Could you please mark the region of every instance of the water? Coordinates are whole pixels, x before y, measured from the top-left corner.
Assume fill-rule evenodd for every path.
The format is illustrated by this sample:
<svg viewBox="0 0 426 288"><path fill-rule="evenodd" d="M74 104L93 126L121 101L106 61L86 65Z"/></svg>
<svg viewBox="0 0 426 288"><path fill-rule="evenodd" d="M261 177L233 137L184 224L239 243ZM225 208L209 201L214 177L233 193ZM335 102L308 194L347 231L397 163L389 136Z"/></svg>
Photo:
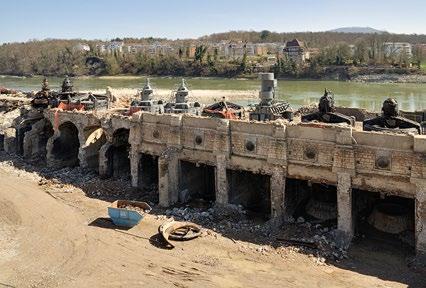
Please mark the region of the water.
<svg viewBox="0 0 426 288"><path fill-rule="evenodd" d="M399 103L400 109L407 111L421 110L426 109L426 84L420 84L404 83L398 84L358 83L334 81L298 81L278 80L278 98L285 100L291 103L293 107L297 107L317 102L319 98L323 93L325 87L335 93L336 105L350 107L365 108L371 111L380 111L383 100L389 97L396 98ZM91 77L81 77L83 78L73 79L74 87L78 90L91 90L104 89L108 86L115 88L129 88L134 89L141 88L145 80L145 77L103 77L99 78ZM211 78L186 78L190 89L213 90L258 90L260 85L258 80ZM27 91L38 91L41 86L41 77L26 78L20 77L0 76L0 86ZM164 89L175 89L181 78L168 77L150 77L155 88ZM50 77L49 81L51 89L58 89L62 82L62 78Z"/></svg>

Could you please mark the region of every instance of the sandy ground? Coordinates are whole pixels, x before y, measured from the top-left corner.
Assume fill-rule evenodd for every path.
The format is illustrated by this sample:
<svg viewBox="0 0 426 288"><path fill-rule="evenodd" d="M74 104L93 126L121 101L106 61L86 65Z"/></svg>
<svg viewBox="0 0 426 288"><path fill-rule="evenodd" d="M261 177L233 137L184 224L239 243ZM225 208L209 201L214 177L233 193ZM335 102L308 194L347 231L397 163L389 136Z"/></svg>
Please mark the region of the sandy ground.
<svg viewBox="0 0 426 288"><path fill-rule="evenodd" d="M0 287L212 287L422 287L426 282L426 275L408 270L400 253L386 253L366 245L354 245L347 260L339 263L317 264L308 256L288 247L274 248L236 239L231 239L206 229L202 237L188 242L179 242L174 250L165 250L159 244L157 229L164 216L160 215L149 215L137 226L129 230L119 230L106 218L108 202L86 196L85 191L67 184L39 185L40 178L36 172L29 172L16 168L9 162L1 161L0 166Z"/></svg>

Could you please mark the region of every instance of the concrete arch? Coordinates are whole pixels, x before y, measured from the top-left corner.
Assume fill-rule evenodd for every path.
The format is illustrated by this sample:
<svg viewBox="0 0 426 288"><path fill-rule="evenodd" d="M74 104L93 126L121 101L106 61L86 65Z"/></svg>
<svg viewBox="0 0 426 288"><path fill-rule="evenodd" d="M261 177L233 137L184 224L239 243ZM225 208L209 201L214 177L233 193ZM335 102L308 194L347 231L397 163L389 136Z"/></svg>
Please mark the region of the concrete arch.
<svg viewBox="0 0 426 288"><path fill-rule="evenodd" d="M47 162L49 166L62 167L68 166L72 167L80 165L80 158L81 136L79 130L76 125L69 121L66 121L58 126L53 135L47 142Z"/></svg>
<svg viewBox="0 0 426 288"><path fill-rule="evenodd" d="M110 137L106 137L106 139L110 140L103 144L99 152L99 172L101 176L106 178L109 177L121 178L122 177L126 178L131 176L131 145L129 141L130 139L130 129L124 128L119 128L114 131Z"/></svg>

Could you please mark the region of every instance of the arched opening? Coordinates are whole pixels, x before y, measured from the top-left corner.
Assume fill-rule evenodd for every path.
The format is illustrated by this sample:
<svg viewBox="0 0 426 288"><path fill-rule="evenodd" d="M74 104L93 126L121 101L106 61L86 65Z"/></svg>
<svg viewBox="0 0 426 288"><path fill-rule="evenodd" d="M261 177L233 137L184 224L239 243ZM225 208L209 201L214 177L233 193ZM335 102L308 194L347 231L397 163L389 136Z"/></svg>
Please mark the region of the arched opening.
<svg viewBox="0 0 426 288"><path fill-rule="evenodd" d="M84 133L86 141L83 147L85 160L88 168L98 171L99 167L99 151L106 142L106 137L104 132L102 128L98 127L88 127L84 129Z"/></svg>
<svg viewBox="0 0 426 288"><path fill-rule="evenodd" d="M45 163L47 154L47 147L48 139L54 135L54 131L52 125L47 119L43 119L32 125L32 129L25 134L23 146L23 150L24 158L28 161L36 163Z"/></svg>
<svg viewBox="0 0 426 288"><path fill-rule="evenodd" d="M108 176L116 178L122 178L127 180L130 179L130 160L129 155L131 147L129 143L129 138L130 130L122 128L115 131L113 135L113 139L112 144L108 150L106 154L108 161Z"/></svg>
<svg viewBox="0 0 426 288"><path fill-rule="evenodd" d="M78 157L80 144L78 134L78 129L73 123L69 122L65 122L58 127L60 135L53 143L52 154L57 162L58 161L61 166L66 166L73 167L79 165L79 161Z"/></svg>
<svg viewBox="0 0 426 288"><path fill-rule="evenodd" d="M41 119L27 119L20 123L19 126L16 128L15 133L16 142L17 146L16 149L16 153L19 155L24 155L24 141L25 135L33 129L33 125L39 121Z"/></svg>

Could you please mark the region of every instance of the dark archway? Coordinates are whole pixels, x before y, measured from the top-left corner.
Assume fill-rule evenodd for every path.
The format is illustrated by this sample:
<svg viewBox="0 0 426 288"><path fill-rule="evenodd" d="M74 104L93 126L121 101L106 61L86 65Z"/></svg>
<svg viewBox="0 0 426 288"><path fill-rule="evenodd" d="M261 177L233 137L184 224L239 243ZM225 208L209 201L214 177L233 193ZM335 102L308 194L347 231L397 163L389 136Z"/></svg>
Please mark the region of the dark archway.
<svg viewBox="0 0 426 288"><path fill-rule="evenodd" d="M397 253L414 252L415 240L415 203L414 199L396 196L384 196L379 193L356 189L353 189L353 204L354 227L355 236L368 245L377 249L384 249L390 251L399 251Z"/></svg>
<svg viewBox="0 0 426 288"><path fill-rule="evenodd" d="M227 170L227 177L229 185L229 203L243 206L252 216L266 220L271 217L271 204L270 175L258 174L248 171Z"/></svg>
<svg viewBox="0 0 426 288"><path fill-rule="evenodd" d="M106 153L108 161L108 174L110 177L119 178L130 179L130 159L129 157L131 145L129 143L129 139L130 129L120 128L114 132L113 137L112 144Z"/></svg>
<svg viewBox="0 0 426 288"><path fill-rule="evenodd" d="M141 189L150 191L158 188L158 156L151 155L143 153L141 153L140 158L139 164L138 179L138 185Z"/></svg>
<svg viewBox="0 0 426 288"><path fill-rule="evenodd" d="M78 134L78 129L73 123L69 122L65 122L59 126L60 136L54 140L53 144L52 153L55 159L59 162L64 166L74 167L79 165L79 161L78 157L80 145Z"/></svg>
<svg viewBox="0 0 426 288"><path fill-rule="evenodd" d="M181 193L180 197L180 202L184 203L190 200L201 200L209 202L215 202L215 170L213 166L208 165L200 163L198 164L186 161L180 161L180 181L179 186Z"/></svg>
<svg viewBox="0 0 426 288"><path fill-rule="evenodd" d="M288 178L286 181L285 199L286 211L287 215L295 218L302 217L307 220L322 224L328 226L335 226L337 223L337 186L318 183L312 183L308 181Z"/></svg>

